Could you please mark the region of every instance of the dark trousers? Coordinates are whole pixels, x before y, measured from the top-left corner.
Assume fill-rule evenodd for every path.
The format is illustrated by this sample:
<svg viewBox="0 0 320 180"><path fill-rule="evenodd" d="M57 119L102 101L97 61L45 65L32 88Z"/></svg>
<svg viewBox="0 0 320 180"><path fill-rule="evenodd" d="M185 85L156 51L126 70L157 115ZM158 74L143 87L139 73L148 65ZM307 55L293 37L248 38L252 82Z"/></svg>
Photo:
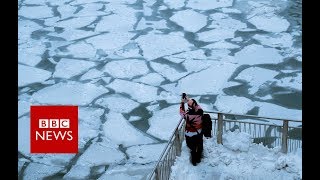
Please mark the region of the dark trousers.
<svg viewBox="0 0 320 180"><path fill-rule="evenodd" d="M191 151L191 161L193 165L195 165L201 161L201 158L203 150L203 141L202 136L203 138L202 132L201 134L195 135L191 137L185 136L187 145Z"/></svg>

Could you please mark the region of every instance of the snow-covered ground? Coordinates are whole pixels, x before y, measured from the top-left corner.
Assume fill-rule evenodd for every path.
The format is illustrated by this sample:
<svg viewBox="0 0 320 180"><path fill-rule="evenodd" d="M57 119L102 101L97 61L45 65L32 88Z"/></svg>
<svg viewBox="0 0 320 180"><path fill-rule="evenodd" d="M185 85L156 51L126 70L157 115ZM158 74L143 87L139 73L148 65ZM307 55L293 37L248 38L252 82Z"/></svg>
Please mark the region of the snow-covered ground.
<svg viewBox="0 0 320 180"><path fill-rule="evenodd" d="M178 112L181 92L185 92L191 97L196 99L205 110L244 114L253 111L258 115L301 120L302 110L301 98L302 86L301 2L290 0L263 1L257 0L142 0L59 0L18 0L18 149L20 154L18 162L19 178L26 179L41 179L47 177L71 179L143 179L153 168L174 128L180 119ZM30 107L32 105L79 105L79 154L70 156L30 154ZM266 174L276 178L283 176L278 174L278 168L293 172L291 165L285 166L285 162L292 163L275 152L273 157L264 159L269 166L271 160L277 162L275 170L267 169ZM222 162L228 162L233 156L227 147L219 146L207 140L206 145L213 148L215 153L226 151L230 156L220 156ZM217 177L242 177L240 173L227 176L219 175L224 169L212 170ZM231 160L244 168L254 168L244 163L240 154L238 160ZM256 145L250 145L247 155L257 156ZM218 157L213 161L214 167L220 167ZM251 172L253 177L263 171L258 166L258 171ZM291 173L290 177L300 177L301 173ZM198 179L193 173L189 173L193 179ZM268 151L258 146L262 152Z"/></svg>
<svg viewBox="0 0 320 180"><path fill-rule="evenodd" d="M261 179L265 180L270 179L278 180L287 179L302 179L302 149L300 148L291 153L285 154L282 153L280 148L276 147L272 149L267 148L260 144L252 143L251 135L239 131L229 132L223 135L223 145L217 144L215 136L208 139L204 138L204 145L203 158L200 163L195 166L192 165L189 159L190 155L189 149L183 141L181 156L176 159L176 161L172 167L171 180L190 180L194 179L205 180L212 179L216 180L231 179L246 179L250 180Z"/></svg>

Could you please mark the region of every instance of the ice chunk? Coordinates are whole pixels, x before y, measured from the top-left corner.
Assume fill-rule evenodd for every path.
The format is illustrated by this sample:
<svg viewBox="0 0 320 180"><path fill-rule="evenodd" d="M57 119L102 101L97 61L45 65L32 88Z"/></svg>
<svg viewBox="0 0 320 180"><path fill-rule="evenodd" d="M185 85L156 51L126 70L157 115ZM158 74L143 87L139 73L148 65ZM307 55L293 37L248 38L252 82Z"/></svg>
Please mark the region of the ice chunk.
<svg viewBox="0 0 320 180"><path fill-rule="evenodd" d="M276 85L282 87L284 87L289 88L287 87L294 89L301 91L302 91L302 73L297 73L297 75L293 77L286 77L279 80L278 79Z"/></svg>
<svg viewBox="0 0 320 180"><path fill-rule="evenodd" d="M240 10L231 8L221 8L221 11L224 13L228 13L241 14L242 12Z"/></svg>
<svg viewBox="0 0 320 180"><path fill-rule="evenodd" d="M170 18L171 21L175 22L179 25L183 27L185 31L193 32L197 32L198 31L205 26L206 26L207 22L207 17L204 15L189 9L188 10L180 11L179 11L176 13L171 17Z"/></svg>
<svg viewBox="0 0 320 180"><path fill-rule="evenodd" d="M238 129L234 131L236 132L231 132L229 131L224 134L223 135L223 146L234 151L247 152L249 151L250 146L252 142L251 135L247 133L243 132L240 132Z"/></svg>
<svg viewBox="0 0 320 180"><path fill-rule="evenodd" d="M253 94L257 92L261 86L269 81L275 81L274 77L279 74L277 73L279 72L272 70L265 69L263 68L255 67L251 67L242 71L235 79L239 80L243 80L249 83L251 87L249 90L250 94Z"/></svg>
<svg viewBox="0 0 320 180"><path fill-rule="evenodd" d="M52 33L49 34L57 37L60 37L66 39L66 41L72 41L83 38L96 35L97 33L91 31L87 31L76 29L66 29L61 33L57 34L56 32Z"/></svg>
<svg viewBox="0 0 320 180"><path fill-rule="evenodd" d="M96 16L94 17L105 15L108 13L103 11L98 11L103 8L104 5L101 3L87 3L89 4L84 4L82 5L83 9L82 9L74 15L76 15L77 17L81 17L84 16L82 17Z"/></svg>
<svg viewBox="0 0 320 180"><path fill-rule="evenodd" d="M43 164L37 163L30 163L27 167L24 172L24 176L23 179L44 179L44 178L55 174L63 170L65 168L61 166L51 166Z"/></svg>
<svg viewBox="0 0 320 180"><path fill-rule="evenodd" d="M146 21L145 18L141 18L141 19L138 24L136 28L136 30L142 30L147 28L150 27L154 29L166 29L168 28L166 24L166 20L154 21Z"/></svg>
<svg viewBox="0 0 320 180"><path fill-rule="evenodd" d="M75 43L68 46L67 49L68 50L70 55L73 55L73 57L78 58L88 58L89 60L94 58L96 53L96 49L91 45L82 41Z"/></svg>
<svg viewBox="0 0 320 180"><path fill-rule="evenodd" d="M63 179L88 179L88 177L90 174L90 167L85 165L86 166L78 165L74 165L70 170L68 173L63 176Z"/></svg>
<svg viewBox="0 0 320 180"><path fill-rule="evenodd" d="M74 16L75 11L76 13L77 7L75 6L73 6L66 4L62 5L57 7L57 11L60 13L61 17L61 19L64 19Z"/></svg>
<svg viewBox="0 0 320 180"><path fill-rule="evenodd" d="M111 180L139 180L143 179L143 176L141 175L135 175L133 176L128 174L122 173L118 173L116 174L105 174L101 176L98 180L102 180L106 179Z"/></svg>
<svg viewBox="0 0 320 180"><path fill-rule="evenodd" d="M150 64L152 68L160 74L168 79L173 82L187 75L189 73L187 72L179 72L173 68L168 65L163 64L159 63L151 62Z"/></svg>
<svg viewBox="0 0 320 180"><path fill-rule="evenodd" d="M99 0L75 0L71 2L70 1L70 5L74 6L78 5L87 4L98 2L102 2ZM108 0L109 3L111 0Z"/></svg>
<svg viewBox="0 0 320 180"><path fill-rule="evenodd" d="M104 133L107 138L111 139L114 143L118 144L122 144L126 147L134 145L154 143L155 141L152 139L146 136L141 132L130 124L123 116L122 114L113 112L111 112L106 115L106 119L107 119L103 126ZM106 156L104 157L108 157L110 156Z"/></svg>
<svg viewBox="0 0 320 180"><path fill-rule="evenodd" d="M32 162L34 162L51 166L59 166L63 167L66 166L75 155L76 154L32 154L31 157Z"/></svg>
<svg viewBox="0 0 320 180"><path fill-rule="evenodd" d="M141 36L135 40L138 42L143 52L143 56L148 60L152 60L166 55L170 55L176 53L188 50L192 45L187 40L183 38L183 34L180 32L174 32L176 33L164 34L160 34L150 33L146 35ZM161 44L161 46L158 45Z"/></svg>
<svg viewBox="0 0 320 180"><path fill-rule="evenodd" d="M267 35L261 35L257 34L252 37L257 40L263 44L272 47L282 47L286 48L287 47L291 47L293 43L292 35L291 35L288 33L282 33L269 36L271 35L265 36Z"/></svg>
<svg viewBox="0 0 320 180"><path fill-rule="evenodd" d="M219 41L232 38L234 37L234 34L235 30L233 29L225 29L221 28L219 29L215 29L207 31L202 32L197 34L198 38L198 40L208 42L212 42Z"/></svg>
<svg viewBox="0 0 320 180"><path fill-rule="evenodd" d="M274 64L281 63L283 58L279 53L279 51L273 48L266 48L260 45L253 44L248 46L247 46L240 51L236 53L235 54L235 58L239 63L240 64L246 64L250 65L261 64Z"/></svg>
<svg viewBox="0 0 320 180"><path fill-rule="evenodd" d="M189 94L220 94L222 90L224 87L224 85L228 80L234 71L238 66L234 64L223 62L217 62L215 61L209 68L200 72L194 73L187 76L178 81L178 89L181 89ZM210 77L212 78L207 78Z"/></svg>
<svg viewBox="0 0 320 180"><path fill-rule="evenodd" d="M67 81L69 82L61 82L57 84L47 87L36 92L32 95L32 98L36 101L40 103L47 104L55 104L74 105L78 105L78 106L90 104L92 100L101 95L109 92L108 90L101 86L97 86L93 84L89 83L84 84L72 81Z"/></svg>
<svg viewBox="0 0 320 180"><path fill-rule="evenodd" d="M119 56L126 58L141 58L142 56L139 52L140 50L137 44L135 43L129 43L127 44L121 48L114 52L114 55Z"/></svg>
<svg viewBox="0 0 320 180"><path fill-rule="evenodd" d="M134 34L126 32L115 32L113 33L107 33L102 35L96 36L86 39L86 43L87 42L91 44L97 49L101 49L105 51L111 50L115 50L122 47L130 42L130 40L134 35Z"/></svg>
<svg viewBox="0 0 320 180"><path fill-rule="evenodd" d="M97 104L106 108L109 108L111 112L112 111L122 113L128 113L139 106L139 103L136 102L130 99L126 98L122 96L117 95L113 95L111 96L110 96L103 98L97 100L96 103Z"/></svg>
<svg viewBox="0 0 320 180"><path fill-rule="evenodd" d="M54 19L50 21L46 20L45 23L48 26L52 26L61 27L67 29L74 29L83 27L88 25L94 21L98 17L92 16L94 17L91 16L87 17L74 17L74 18L61 21L59 20L61 19Z"/></svg>
<svg viewBox="0 0 320 180"><path fill-rule="evenodd" d="M132 80L135 82L141 82L145 84L147 84L153 86L159 86L161 83L162 82L165 80L162 76L156 73L150 73L138 79Z"/></svg>
<svg viewBox="0 0 320 180"><path fill-rule="evenodd" d="M126 60L112 61L106 64L103 71L106 72L112 76L116 78L132 78L135 76L147 74L149 71L149 69L145 61L141 60L132 59L130 60Z"/></svg>
<svg viewBox="0 0 320 180"><path fill-rule="evenodd" d="M136 163L143 164L153 162L159 161L158 160L162 152L167 144L165 143L161 143L163 144L142 145L134 146L128 148L126 151L129 157L129 159L128 163Z"/></svg>
<svg viewBox="0 0 320 180"><path fill-rule="evenodd" d="M259 16L258 15L248 19L249 22L256 26L256 28L266 31L271 32L282 32L287 30L290 25L290 24L287 20L282 17L271 16L265 15L264 14Z"/></svg>
<svg viewBox="0 0 320 180"><path fill-rule="evenodd" d="M98 142L89 146L89 147L80 157L77 162L77 165L87 166L91 167L94 166L105 165L114 163L118 163L124 160L125 159L125 155L115 147L115 146L105 142Z"/></svg>
<svg viewBox="0 0 320 180"><path fill-rule="evenodd" d="M188 73L194 72L198 72L209 67L210 67L210 66L213 62L214 61L200 60L187 60L182 63L186 69L187 69Z"/></svg>
<svg viewBox="0 0 320 180"><path fill-rule="evenodd" d="M172 57L181 59L185 60L186 59L190 60L193 59L207 59L206 55L205 54L204 50L200 49L197 50L184 52L170 56L167 57ZM166 56L165 58L167 58ZM180 63L179 61L178 63Z"/></svg>
<svg viewBox="0 0 320 180"><path fill-rule="evenodd" d="M136 121L138 121L142 118L139 116L130 116L129 120L127 121L131 122Z"/></svg>
<svg viewBox="0 0 320 180"><path fill-rule="evenodd" d="M41 69L27 66L18 64L18 85L19 87L34 83L40 83L45 81L46 80L51 77L51 72Z"/></svg>
<svg viewBox="0 0 320 180"><path fill-rule="evenodd" d="M165 56L165 59L174 63L180 63L184 61L186 59L180 58L179 58L171 56L167 56L166 58Z"/></svg>
<svg viewBox="0 0 320 180"><path fill-rule="evenodd" d="M32 32L38 30L42 28L43 27L38 24L30 20L19 20L18 23L18 40L26 40L24 41L30 40L30 36Z"/></svg>
<svg viewBox="0 0 320 180"><path fill-rule="evenodd" d="M95 66L95 63L90 61L78 60L72 59L62 58L57 64L55 68L55 73L54 71L53 77L60 78L65 78L67 79L79 74L80 74Z"/></svg>
<svg viewBox="0 0 320 180"><path fill-rule="evenodd" d="M31 103L27 101L21 100L19 101L18 102L18 117L19 117L23 115L28 112L29 112Z"/></svg>
<svg viewBox="0 0 320 180"><path fill-rule="evenodd" d="M152 16L153 10L152 8L144 5L143 9L144 11L144 16Z"/></svg>
<svg viewBox="0 0 320 180"><path fill-rule="evenodd" d="M251 100L244 97L232 96L222 95L218 95L216 101L214 105L218 110L219 111L227 113L244 114L246 114L249 110L253 108L254 106L253 102Z"/></svg>
<svg viewBox="0 0 320 180"><path fill-rule="evenodd" d="M239 37L231 39L231 41L235 42L239 42L243 41L242 37Z"/></svg>
<svg viewBox="0 0 320 180"><path fill-rule="evenodd" d="M239 48L241 47L232 43L227 42L223 40L221 41L219 41L215 43L213 43L203 47L203 48L214 49L234 49Z"/></svg>
<svg viewBox="0 0 320 180"><path fill-rule="evenodd" d="M164 0L163 2L171 9L179 9L185 6L185 0L174 0L176 1L168 0Z"/></svg>
<svg viewBox="0 0 320 180"><path fill-rule="evenodd" d="M23 116L23 117L18 119L18 151L26 155L29 154L30 150L30 117L28 116Z"/></svg>
<svg viewBox="0 0 320 180"><path fill-rule="evenodd" d="M21 16L32 19L41 19L51 17L53 16L52 9L50 7L46 6L23 6L19 9L18 14L20 16Z"/></svg>
<svg viewBox="0 0 320 180"><path fill-rule="evenodd" d="M133 30L133 25L137 22L134 11L132 11L132 9L127 8L128 10L128 16L125 16L125 14L115 14L106 16L101 19L97 25L95 29L96 32L103 32L107 31L112 32L127 32Z"/></svg>
<svg viewBox="0 0 320 180"><path fill-rule="evenodd" d="M189 0L187 4L187 7L200 10L210 10L222 7L231 7L233 3L233 0L200 0L202 1L196 0Z"/></svg>
<svg viewBox="0 0 320 180"><path fill-rule="evenodd" d="M119 180L117 179L126 180L138 180L145 179L149 172L150 173L151 172L155 165L155 163L146 164L142 165L138 164L133 164L129 163L124 165L119 165L111 167L109 167L105 174L104 174L98 179L101 180L110 179Z"/></svg>
<svg viewBox="0 0 320 180"><path fill-rule="evenodd" d="M96 78L98 78L102 76L103 76L104 73L94 68L95 69L90 69L89 71L82 75L80 79L81 81L86 80L92 80Z"/></svg>
<svg viewBox="0 0 320 180"><path fill-rule="evenodd" d="M46 49L45 44L44 46L41 42L30 39L31 40L27 40L27 42L18 46L18 59L19 63L22 63L30 66L34 66L38 64L42 59L41 57L45 51Z"/></svg>
<svg viewBox="0 0 320 180"><path fill-rule="evenodd" d="M179 113L179 105L177 104L178 105L173 105L163 109L154 112L152 117L148 120L150 127L147 131L147 133L148 133L163 140L169 140L173 132L177 126L181 118L180 114Z"/></svg>
<svg viewBox="0 0 320 180"><path fill-rule="evenodd" d="M106 86L113 89L117 92L120 93L125 93L129 95L134 99L139 102L143 103L153 101L157 99L157 88L153 87L154 86L145 85L140 83L136 83L128 81L117 79L115 80Z"/></svg>
<svg viewBox="0 0 320 180"><path fill-rule="evenodd" d="M255 102L255 105L259 107L259 111L258 115L260 116L267 117L271 117L287 119L300 120L302 120L302 111L300 110L295 109L291 109L280 106L274 104L261 102Z"/></svg>
<svg viewBox="0 0 320 180"><path fill-rule="evenodd" d="M41 5L45 3L45 1L41 0L27 0L23 1L25 4L36 5Z"/></svg>

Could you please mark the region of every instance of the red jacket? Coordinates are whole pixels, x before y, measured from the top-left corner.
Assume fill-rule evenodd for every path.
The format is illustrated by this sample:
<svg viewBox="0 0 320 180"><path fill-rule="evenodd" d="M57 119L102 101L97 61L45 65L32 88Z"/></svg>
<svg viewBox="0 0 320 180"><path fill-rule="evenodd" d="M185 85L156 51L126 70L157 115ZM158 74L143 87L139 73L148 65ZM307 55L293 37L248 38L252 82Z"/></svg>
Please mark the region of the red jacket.
<svg viewBox="0 0 320 180"><path fill-rule="evenodd" d="M185 111L184 104L185 103L181 102L180 109L180 114L186 121L186 129L184 129L188 132L197 132L195 131L202 128L202 119L203 111L202 109L198 104L195 108L195 109Z"/></svg>

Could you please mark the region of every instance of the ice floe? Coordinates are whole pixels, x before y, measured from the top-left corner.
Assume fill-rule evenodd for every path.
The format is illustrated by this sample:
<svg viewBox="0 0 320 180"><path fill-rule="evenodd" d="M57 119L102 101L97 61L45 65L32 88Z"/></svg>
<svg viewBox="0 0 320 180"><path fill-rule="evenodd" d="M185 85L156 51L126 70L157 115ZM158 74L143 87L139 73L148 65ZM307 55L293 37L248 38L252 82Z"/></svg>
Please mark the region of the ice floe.
<svg viewBox="0 0 320 180"><path fill-rule="evenodd" d="M19 87L28 85L34 83L39 83L43 82L49 78L50 78L52 73L48 71L41 69L28 66L18 64L18 85Z"/></svg>
<svg viewBox="0 0 320 180"><path fill-rule="evenodd" d="M244 70L240 73L238 75L235 79L239 80L243 80L249 83L251 87L249 90L249 93L252 94L256 93L262 85L268 82L268 81L272 82L277 80L273 78L280 73L276 72L278 71L270 70L258 67L251 67Z"/></svg>
<svg viewBox="0 0 320 180"><path fill-rule="evenodd" d="M141 19L138 24L136 28L134 29L138 30L142 30L147 28L150 27L154 29L166 29L168 28L166 24L167 23L166 20L154 21L148 21L144 19L146 18L141 18Z"/></svg>
<svg viewBox="0 0 320 180"><path fill-rule="evenodd" d="M255 106L257 106L259 107L259 111L258 115L260 116L267 117L271 117L287 119L300 120L302 120L302 112L301 110L293 109L286 108L281 106L269 103L261 102L255 102ZM281 125L283 124L280 121Z"/></svg>
<svg viewBox="0 0 320 180"><path fill-rule="evenodd" d="M241 37L237 37L230 40L234 42L239 42L243 41L243 38Z"/></svg>
<svg viewBox="0 0 320 180"><path fill-rule="evenodd" d="M177 87L185 92L187 92L194 95L201 94L220 94L222 90L224 87L224 85L228 80L234 71L238 66L234 64L223 62L213 62L213 63L208 69L195 73L189 75L179 80Z"/></svg>
<svg viewBox="0 0 320 180"><path fill-rule="evenodd" d="M297 73L297 75L293 77L287 77L277 80L276 84L277 86L289 88L294 89L301 91L302 91L302 73Z"/></svg>
<svg viewBox="0 0 320 180"><path fill-rule="evenodd" d="M209 10L224 7L231 7L233 3L233 0L200 0L202 1L196 0L189 0L187 3L187 7L200 10Z"/></svg>
<svg viewBox="0 0 320 180"><path fill-rule="evenodd" d="M93 46L89 44L84 42L85 41L81 41L70 45L67 47L68 53L68 54L73 55L74 58L83 58L94 59L94 58L96 54L96 50Z"/></svg>
<svg viewBox="0 0 320 180"><path fill-rule="evenodd" d="M51 26L60 27L67 29L74 29L83 27L88 25L98 18L96 17L88 16L90 17L76 17L69 19L60 21L60 19L55 19L49 20L49 19L45 21L45 23L47 26Z"/></svg>
<svg viewBox="0 0 320 180"><path fill-rule="evenodd" d="M154 162L158 161L159 158L166 145L166 143L162 143L162 144L141 145L129 147L126 151L129 157L128 163L136 163L143 164L147 163Z"/></svg>
<svg viewBox="0 0 320 180"><path fill-rule="evenodd" d="M24 154L24 155L28 155L30 152L30 117L28 116L24 116L18 119L18 151Z"/></svg>
<svg viewBox="0 0 320 180"><path fill-rule="evenodd" d="M109 112L106 116L106 121L103 126L103 128L105 136L113 142L120 145L121 144L126 147L134 145L155 143L155 141L144 134L133 126L124 118L122 114L113 112ZM106 156L104 157L108 157L110 156Z"/></svg>
<svg viewBox="0 0 320 180"><path fill-rule="evenodd" d="M185 31L193 32L197 32L198 31L205 26L206 26L207 22L207 17L204 15L189 9L188 10L180 11L179 11L172 16L171 15L170 20L174 22L183 27Z"/></svg>
<svg viewBox="0 0 320 180"><path fill-rule="evenodd" d="M105 72L116 78L132 78L135 76L144 75L148 73L149 71L149 69L144 60L140 60L132 59L130 60L121 60L108 62L105 66L103 70Z"/></svg>
<svg viewBox="0 0 320 180"><path fill-rule="evenodd" d="M146 85L140 83L136 83L128 81L117 79L108 84L107 86L108 88L112 88L113 89L118 93L125 93L129 95L134 99L137 101L142 103L147 102L153 101L157 99L158 98L157 93L157 88L152 86Z"/></svg>
<svg viewBox="0 0 320 180"><path fill-rule="evenodd" d="M75 16L80 17L86 17L93 16L95 17L105 15L109 12L98 11L103 8L104 5L101 3L89 3L87 4L80 5L84 8L80 10L80 11L75 14Z"/></svg>
<svg viewBox="0 0 320 180"><path fill-rule="evenodd" d="M21 41L28 41L30 40L30 36L32 32L37 30L42 29L42 26L30 20L19 20L18 23L18 40ZM20 48L20 45L19 46Z"/></svg>
<svg viewBox="0 0 320 180"><path fill-rule="evenodd" d="M234 34L235 30L231 29L225 29L221 28L219 29L215 29L207 31L202 32L197 34L198 38L198 40L208 42L212 42L219 41L232 38L234 37Z"/></svg>
<svg viewBox="0 0 320 180"><path fill-rule="evenodd" d="M20 16L22 16L27 18L36 19L41 19L48 18L53 16L52 9L50 7L46 6L23 6L19 9L18 14ZM35 12L37 13L34 13Z"/></svg>
<svg viewBox="0 0 320 180"><path fill-rule="evenodd" d="M213 64L213 61L201 60L186 60L181 64L183 64L186 69L187 69L188 73L197 72L207 68L210 67L211 64Z"/></svg>
<svg viewBox="0 0 320 180"><path fill-rule="evenodd" d="M92 80L96 78L98 78L102 76L103 76L104 73L103 72L98 70L94 68L95 69L91 69L81 76L80 80L82 81L85 80Z"/></svg>
<svg viewBox="0 0 320 180"><path fill-rule="evenodd" d="M257 34L253 36L253 38L259 41L263 44L272 47L285 47L283 48L291 47L293 43L292 35L291 35L288 33L279 33L281 34L269 35L261 35Z"/></svg>
<svg viewBox="0 0 320 180"><path fill-rule="evenodd" d="M90 167L86 165L74 165L69 171L68 173L63 176L63 179L88 179L88 177L90 174Z"/></svg>
<svg viewBox="0 0 320 180"><path fill-rule="evenodd" d="M150 119L148 119L148 120L150 127L147 131L147 133L148 133L163 140L169 140L174 130L178 124L181 117L179 113L179 104L176 104L160 110L159 111L155 111Z"/></svg>
<svg viewBox="0 0 320 180"><path fill-rule="evenodd" d="M66 4L60 6L59 7L58 5L57 10L60 14L61 19L64 19L74 16L75 11L76 13L77 7L75 6L73 6Z"/></svg>
<svg viewBox="0 0 320 180"><path fill-rule="evenodd" d="M97 2L102 2L99 0L75 0L69 3L69 4L73 6L87 4L89 4ZM113 0L108 0L108 2L111 2Z"/></svg>
<svg viewBox="0 0 320 180"><path fill-rule="evenodd" d="M80 156L77 162L77 165L87 166L91 167L93 166L106 165L114 163L118 163L124 160L125 159L125 155L120 151L117 148L114 144L110 144L106 142L102 141L104 142L96 142L90 145L88 149Z"/></svg>
<svg viewBox="0 0 320 180"><path fill-rule="evenodd" d="M159 63L151 62L150 64L153 69L160 74L171 81L175 81L187 75L189 73L187 72L180 72L173 68L168 65L163 64Z"/></svg>
<svg viewBox="0 0 320 180"><path fill-rule="evenodd" d="M161 83L162 82L165 80L162 76L157 73L150 73L138 79L137 79L132 80L135 82L139 82L153 86L159 86Z"/></svg>
<svg viewBox="0 0 320 180"><path fill-rule="evenodd" d="M204 50L200 49L196 50L190 51L188 51L180 53L170 56L165 57L166 59L169 58L178 58L184 60L188 59L189 60L196 59L196 60L200 59L202 60L207 59L207 55L206 57ZM181 63L179 62L178 62L176 63Z"/></svg>
<svg viewBox="0 0 320 180"><path fill-rule="evenodd" d="M101 95L109 92L106 88L89 83L82 84L82 83L71 81L67 81L69 82L61 82L51 86L42 89L36 92L32 95L32 98L36 101L40 103L47 104L53 104L74 105L86 105L92 102L92 100Z"/></svg>
<svg viewBox="0 0 320 180"><path fill-rule="evenodd" d="M175 33L166 34L162 34L150 33L146 35L141 36L135 40L140 46L143 52L143 56L148 60L152 60L166 55L172 55L172 54L184 51L189 50L193 45L188 42L183 36L184 35L180 32L173 32ZM158 45L161 44L161 46Z"/></svg>
<svg viewBox="0 0 320 180"><path fill-rule="evenodd" d="M130 116L130 118L128 120L129 122L138 121L142 118L139 116Z"/></svg>
<svg viewBox="0 0 320 180"><path fill-rule="evenodd" d="M185 0L174 0L176 1L168 0L164 0L163 2L171 9L179 9L185 6Z"/></svg>
<svg viewBox="0 0 320 180"><path fill-rule="evenodd" d="M114 14L106 16L101 19L97 25L95 29L96 32L103 32L107 31L112 32L127 32L133 30L133 25L136 23L137 19L136 19L134 11L130 10L127 14L130 16L126 16L121 14Z"/></svg>
<svg viewBox="0 0 320 180"><path fill-rule="evenodd" d="M51 166L40 163L30 163L25 170L24 173L23 179L44 179L44 178L55 174L63 170L64 168L65 167L57 166Z"/></svg>
<svg viewBox="0 0 320 180"><path fill-rule="evenodd" d="M247 46L240 51L236 53L235 54L235 58L238 62L240 64L246 64L250 65L261 64L274 64L281 63L283 58L279 53L279 51L273 48L266 48L260 45L253 44L248 46Z"/></svg>
<svg viewBox="0 0 320 180"><path fill-rule="evenodd" d="M218 95L216 100L215 104L214 104L218 111L226 113L245 114L254 107L254 106L253 102L249 99L244 97L234 96L222 95Z"/></svg>
<svg viewBox="0 0 320 180"><path fill-rule="evenodd" d="M203 48L214 49L233 49L240 48L240 46L232 43L227 42L223 40L221 41L219 41L208 45L203 47Z"/></svg>
<svg viewBox="0 0 320 180"><path fill-rule="evenodd" d="M66 39L66 41L72 41L83 38L89 37L98 34L96 33L91 31L87 31L76 29L64 29L64 31L63 32L58 34L56 33L51 33L49 34L57 37L60 37Z"/></svg>
<svg viewBox="0 0 320 180"><path fill-rule="evenodd" d="M65 78L67 79L79 74L80 74L95 66L95 63L90 61L78 60L72 59L62 58L57 64L55 68L55 73L54 71L53 77L58 78Z"/></svg>
<svg viewBox="0 0 320 180"><path fill-rule="evenodd" d="M18 62L21 63L31 66L34 66L37 65L42 59L41 55L42 56L46 49L45 45L38 41L33 40L29 40L26 43L19 45L18 50Z"/></svg>
<svg viewBox="0 0 320 180"><path fill-rule="evenodd" d="M112 111L120 113L128 113L139 106L139 103L136 102L132 100L119 95L113 95L111 96L110 96L98 99L95 103L106 108L109 108L111 112Z"/></svg>
<svg viewBox="0 0 320 180"><path fill-rule="evenodd" d="M18 117L19 117L27 113L28 111L29 113L31 103L27 101L21 100L19 101L18 102Z"/></svg>
<svg viewBox="0 0 320 180"><path fill-rule="evenodd" d="M241 14L242 12L240 10L231 8L221 8L221 11L224 13L228 13Z"/></svg>

